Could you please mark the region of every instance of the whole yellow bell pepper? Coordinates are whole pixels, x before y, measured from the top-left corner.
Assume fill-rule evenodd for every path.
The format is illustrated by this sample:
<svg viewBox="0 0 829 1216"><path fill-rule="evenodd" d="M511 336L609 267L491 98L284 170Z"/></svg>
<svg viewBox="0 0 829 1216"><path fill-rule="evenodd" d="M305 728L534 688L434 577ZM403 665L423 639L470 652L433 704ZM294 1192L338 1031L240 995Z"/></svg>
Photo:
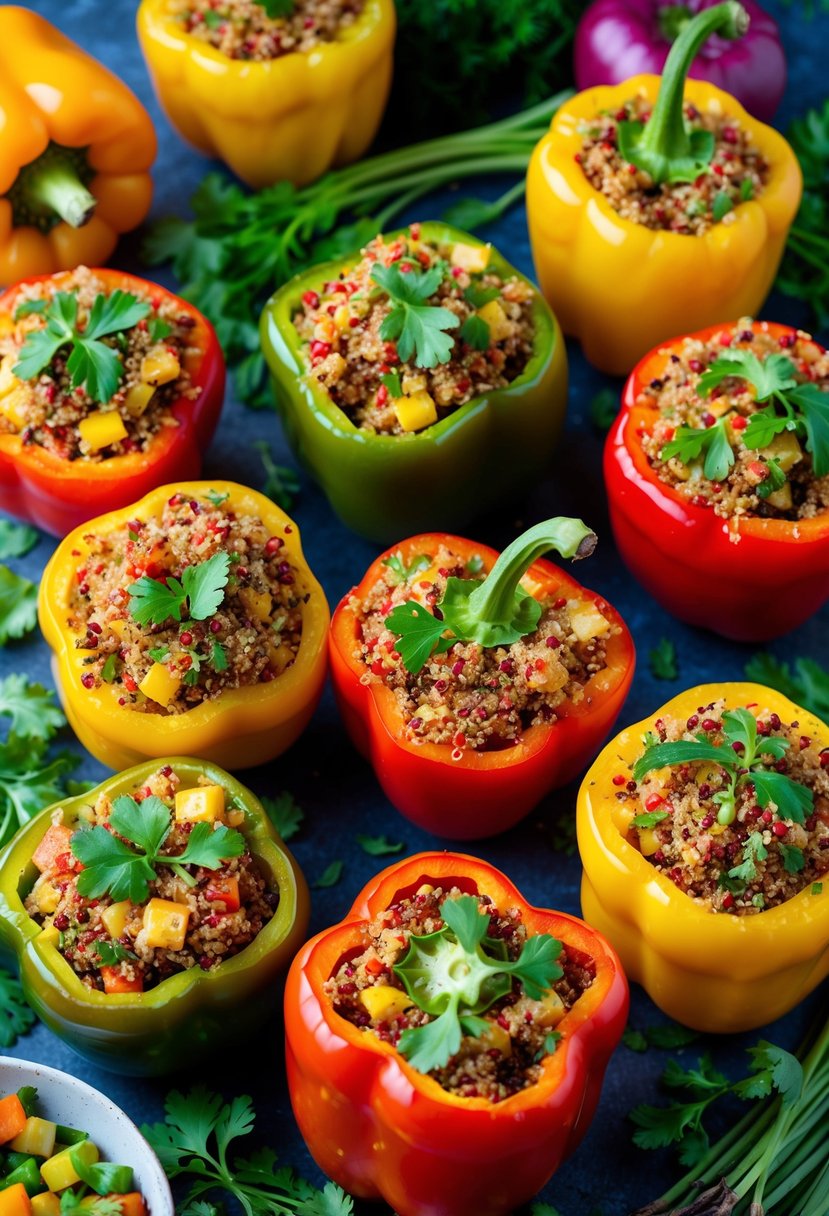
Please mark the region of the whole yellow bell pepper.
<svg viewBox="0 0 829 1216"><path fill-rule="evenodd" d="M577 815L578 845L584 869L581 892L582 912L586 921L605 935L618 952L628 977L641 983L655 1003L675 1020L701 1031L719 1033L742 1031L768 1023L792 1009L829 974L829 883L809 885L788 901L755 914L737 915L710 912L658 871L626 836L627 827L614 776L627 774L644 750L643 737L661 716L687 720L701 706L723 698L728 709L754 705L778 714L784 722L798 721L802 732L825 747L829 744L829 727L776 691L751 683L697 685L671 700L648 718L626 729L604 748L584 779L579 792Z"/></svg>
<svg viewBox="0 0 829 1216"><path fill-rule="evenodd" d="M304 730L320 697L326 673L326 643L330 612L323 591L304 560L299 532L292 520L264 495L232 482L183 482L158 488L127 508L96 517L67 535L50 559L41 582L38 607L41 630L54 653L53 670L64 711L79 740L98 760L114 769L127 768L146 759L178 754L193 755L233 770L262 764L285 751ZM83 641L87 631L71 627L70 608L79 560L91 549L84 537L117 532L133 520L146 520L160 516L165 503L174 493L197 498L210 492L227 495L225 509L258 517L272 534L284 540L280 552L296 571L296 586L303 596L301 643L294 662L271 681L226 690L182 713L150 714L119 703L120 686L113 683L90 688L83 686L84 661L92 652L75 643ZM167 671L158 663L150 672Z"/></svg>
<svg viewBox="0 0 829 1216"><path fill-rule="evenodd" d="M127 86L35 12L19 6L0 6L0 196L0 282L4 284L81 265L101 266L112 253L119 234L138 226L149 209L153 190L149 170L156 153L155 133L148 113Z"/></svg>
<svg viewBox="0 0 829 1216"><path fill-rule="evenodd" d="M266 61L234 59L186 31L170 10L169 0L142 0L137 13L138 36L160 103L180 134L204 153L220 157L247 184L257 189L286 178L298 186L314 180L333 166L357 160L371 143L382 117L390 85L396 20L393 0L366 0L356 19L333 41L320 44L308 53L294 52Z"/></svg>
<svg viewBox="0 0 829 1216"><path fill-rule="evenodd" d="M801 196L802 178L796 155L781 134L752 117L731 95L706 82L684 79L697 47L712 32L726 33L740 5L724 4L702 10L689 22L673 46L663 76L638 75L619 85L595 87L578 94L558 110L550 129L533 152L527 178L527 211L532 248L539 284L567 334L579 338L589 361L605 372L625 375L645 353L666 339L731 318L757 315L772 285ZM589 181L580 164L584 131L602 112L617 113L624 104L639 95L655 106L641 136L636 164L656 181L691 181L708 169L694 156L694 144L683 123L683 97L703 114L732 116L768 164L768 177L758 197L739 202L725 218L698 235L651 229L621 216Z"/></svg>

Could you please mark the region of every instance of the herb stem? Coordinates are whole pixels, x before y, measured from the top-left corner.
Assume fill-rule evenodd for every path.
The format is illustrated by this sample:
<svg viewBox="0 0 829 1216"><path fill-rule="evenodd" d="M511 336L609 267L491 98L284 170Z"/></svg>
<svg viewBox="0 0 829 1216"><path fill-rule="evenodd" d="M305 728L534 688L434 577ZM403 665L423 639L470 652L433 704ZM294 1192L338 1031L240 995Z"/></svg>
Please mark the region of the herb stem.
<svg viewBox="0 0 829 1216"><path fill-rule="evenodd" d="M89 222L97 205L97 200L83 184L72 163L64 157L50 156L34 167L26 174L25 193L28 204L37 209L44 209L53 213L73 228L80 228Z"/></svg>

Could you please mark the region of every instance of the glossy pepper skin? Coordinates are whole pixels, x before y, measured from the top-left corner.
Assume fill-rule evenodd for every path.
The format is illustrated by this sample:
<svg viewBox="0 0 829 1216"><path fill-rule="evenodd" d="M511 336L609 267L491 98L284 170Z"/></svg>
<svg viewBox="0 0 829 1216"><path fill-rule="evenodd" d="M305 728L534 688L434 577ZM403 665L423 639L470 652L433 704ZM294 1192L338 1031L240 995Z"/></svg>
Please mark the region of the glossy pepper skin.
<svg viewBox="0 0 829 1216"><path fill-rule="evenodd" d="M226 790L226 803L245 812L244 832L253 858L281 896L275 914L250 945L233 958L206 972L197 967L172 975L144 993L107 994L87 987L59 952L56 929L40 927L26 912L22 903L37 874L31 858L51 822L56 806L45 809L21 829L0 856L0 946L16 957L27 1001L51 1030L92 1063L129 1075L157 1075L179 1069L199 1058L211 1057L221 1043L255 1031L273 1006L273 989L305 936L310 908L305 878L254 794L223 770L205 760L166 756L161 763L169 764L182 779L182 787L196 786L201 778ZM160 766L158 759L119 773L88 793L60 802L67 824L75 823L79 811L103 792L112 798L138 790Z"/></svg>
<svg viewBox="0 0 829 1216"><path fill-rule="evenodd" d="M657 414L642 390L660 375L673 350L681 350L686 338L678 338L649 353L632 372L623 391L622 409L607 438L604 455L604 473L612 527L619 552L638 581L675 617L739 641L765 641L786 633L810 618L829 597L829 518L825 515L794 521L753 516L730 521L717 516L712 509L694 505L657 477L642 448L640 434L651 427ZM771 322L752 322L752 330L780 337L792 335L792 328ZM708 342L727 326L712 326L691 336Z"/></svg>
<svg viewBox="0 0 829 1216"><path fill-rule="evenodd" d="M439 852L418 854L383 871L362 890L344 921L309 941L293 962L286 985L285 1004L288 1080L294 1114L310 1151L322 1169L355 1196L384 1199L401 1216L507 1216L537 1193L583 1136L595 1111L606 1064L623 1031L628 1009L627 983L615 955L601 936L574 916L530 906L504 874L485 862L463 854ZM401 897L413 894L423 882L489 896L496 907L519 907L530 935L546 932L596 961L596 979L557 1028L563 1036L554 1053L545 1060L541 1081L499 1103L450 1095L431 1078L415 1071L391 1045L359 1029L335 1013L323 986L345 954L360 944L360 927Z"/></svg>
<svg viewBox="0 0 829 1216"><path fill-rule="evenodd" d="M300 186L314 180L332 167L359 159L372 141L380 123L391 82L393 49L396 21L393 0L367 0L354 22L334 42L322 43L307 53L296 52L268 61L235 60L190 34L169 12L168 0L142 0L136 16L139 40L158 98L171 123L188 142L207 155L220 157L245 182L256 190L285 178Z"/></svg>
<svg viewBox="0 0 829 1216"><path fill-rule="evenodd" d="M190 478L200 475L203 451L209 446L222 408L225 383L225 361L212 325L195 307L161 287L117 270L97 269L91 272L105 283L110 291L142 292L174 304L179 313L192 317L191 348L185 362L193 386L201 389L195 400L182 396L170 408L178 426L161 428L145 451L129 453L98 462L64 460L36 444L24 445L18 433L0 433L0 508L60 537L98 514L125 506L156 486L177 477ZM0 327L11 326L21 287L38 279L29 279L0 294ZM56 290L60 290L69 274L54 275Z"/></svg>
<svg viewBox="0 0 829 1216"><path fill-rule="evenodd" d="M771 287L801 195L803 181L795 154L783 136L750 116L732 96L703 81L688 80L684 96L702 112L722 112L736 118L769 164L769 178L761 194L735 207L727 224L716 223L700 236L656 231L621 217L589 182L576 158L582 147L581 127L606 108L613 112L638 93L655 102L661 78L644 74L613 86L597 87L578 94L558 110L549 132L535 148L527 175L527 209L533 255L540 285L567 334L578 338L589 361L605 372L624 376L649 349L677 334L704 327L728 317L757 315Z"/></svg>
<svg viewBox="0 0 829 1216"><path fill-rule="evenodd" d="M670 0L596 0L586 9L577 29L574 50L575 80L579 91L602 85L618 84L637 74L662 72L671 44L684 20L704 8L712 7L719 0L683 0L679 4ZM708 38L694 60L690 73L692 78L704 80L731 94L752 114L764 122L771 122L786 86L786 61L778 27L772 16L753 0L740 0L751 20L747 34L735 43L715 34Z"/></svg>
<svg viewBox="0 0 829 1216"><path fill-rule="evenodd" d="M612 777L627 770L643 751L642 736L660 716L686 718L699 708L723 697L729 709L754 705L778 713L783 721L799 721L803 732L829 745L828 726L775 691L748 682L700 685L680 694L643 721L624 730L604 749L581 784L577 809L578 845L584 869L581 894L583 916L612 942L630 979L638 981L662 1010L681 1023L708 1033L738 1032L769 1023L792 1009L829 974L829 891L813 895L810 885L786 903L750 916L707 912L663 875L626 838Z"/></svg>
<svg viewBox="0 0 829 1216"><path fill-rule="evenodd" d="M150 208L152 185L149 171L156 154L155 133L148 113L127 86L35 12L20 6L0 6L0 195L5 195L18 181L21 169L38 160L53 144L81 152L90 173L83 175L96 207L90 220L77 228L62 219L53 226L36 224L15 215L10 199L0 197L0 284L83 265L101 265L113 252L119 235L139 225Z"/></svg>
<svg viewBox="0 0 829 1216"><path fill-rule="evenodd" d="M453 759L453 745L412 741L392 691L381 681L361 682L368 669L354 653L360 638L360 620L349 600L365 597L384 571L383 559L399 551L405 565L421 554L434 554L443 543L464 560L480 555L488 572L498 556L490 547L447 534L426 534L410 538L379 556L360 583L342 599L332 618L329 648L332 684L347 731L358 750L370 760L384 792L399 811L417 825L442 837L464 840L490 836L513 826L552 790L575 778L611 729L628 693L635 665L634 643L621 617L602 597L584 588L564 570L543 559L533 564L521 584L538 598L556 593L597 604L619 630L607 643L607 668L590 679L582 702L564 707L554 724L528 727L518 744L495 751L464 750L461 759Z"/></svg>
<svg viewBox="0 0 829 1216"><path fill-rule="evenodd" d="M116 770L148 758L165 756L171 749L237 770L267 762L286 750L304 730L319 700L326 673L326 635L330 618L324 593L304 560L298 529L288 516L264 495L229 481L181 482L156 489L127 508L101 516L69 534L50 559L41 582L38 607L41 630L54 653L53 672L65 714L82 744L101 762ZM179 714L146 714L118 704L119 688L114 684L86 690L81 683L85 650L74 647L77 635L68 625L69 607L77 566L87 549L84 534L105 534L118 530L134 519L145 520L160 515L164 505L174 492L195 497L210 490L227 494L226 509L257 516L273 534L283 538L285 556L299 572L297 583L308 596L302 612L302 640L295 662L271 682L226 690L215 698Z"/></svg>
<svg viewBox="0 0 829 1216"><path fill-rule="evenodd" d="M421 432L387 436L358 428L334 402L321 384L308 375L302 342L292 322L305 292L316 290L361 259L358 249L343 259L317 267L293 279L272 297L262 314L261 337L278 409L292 446L323 489L336 513L348 527L371 540L388 544L397 537L425 529L460 526L523 489L547 468L565 417L567 390L567 364L565 346L558 323L536 288L531 317L535 327L532 355L523 373L508 386L476 397ZM484 245L478 238L439 223L421 223L421 239L441 244ZM515 276L528 282L493 249L488 266L505 278Z"/></svg>

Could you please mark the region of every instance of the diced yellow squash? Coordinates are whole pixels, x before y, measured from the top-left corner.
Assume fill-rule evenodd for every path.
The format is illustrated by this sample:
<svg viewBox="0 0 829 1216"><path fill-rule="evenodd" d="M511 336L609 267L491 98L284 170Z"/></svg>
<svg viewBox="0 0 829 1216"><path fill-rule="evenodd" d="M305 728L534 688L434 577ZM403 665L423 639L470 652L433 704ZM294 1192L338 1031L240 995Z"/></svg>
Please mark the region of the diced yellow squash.
<svg viewBox="0 0 829 1216"><path fill-rule="evenodd" d="M225 794L223 788L217 785L206 785L178 791L175 796L175 821L214 822L223 821L225 808Z"/></svg>
<svg viewBox="0 0 829 1216"><path fill-rule="evenodd" d="M564 665L554 658L547 658L545 662L544 670L535 670L527 682L530 688L547 692L554 692L565 686L569 679L569 674Z"/></svg>
<svg viewBox="0 0 829 1216"><path fill-rule="evenodd" d="M8 392L0 398L0 413L14 426L21 429L26 425L30 395L29 388L18 381Z"/></svg>
<svg viewBox="0 0 829 1216"><path fill-rule="evenodd" d="M656 852L661 848L661 842L655 831L649 828L638 828L639 849L644 856L650 856Z"/></svg>
<svg viewBox="0 0 829 1216"><path fill-rule="evenodd" d="M512 1052L512 1041L508 1031L494 1021L489 1021L487 1028L475 1042L483 1052L496 1048L504 1056L510 1056Z"/></svg>
<svg viewBox="0 0 829 1216"><path fill-rule="evenodd" d="M767 447L761 450L760 454L768 460L776 459L784 473L788 473L791 468L803 458L803 452L800 444L796 436L793 432L787 430L775 435Z"/></svg>
<svg viewBox="0 0 829 1216"><path fill-rule="evenodd" d="M98 410L92 413L78 423L78 430L82 439L92 451L96 451L118 442L126 437L128 432L123 420L118 412L113 410L107 411Z"/></svg>
<svg viewBox="0 0 829 1216"><path fill-rule="evenodd" d="M128 622L123 618L118 618L108 622L108 628L122 640L126 631Z"/></svg>
<svg viewBox="0 0 829 1216"><path fill-rule="evenodd" d="M401 385L402 391L405 396L411 396L419 392L426 390L428 382L425 375L416 374L414 375L404 375L401 381Z"/></svg>
<svg viewBox="0 0 829 1216"><path fill-rule="evenodd" d="M273 606L273 600L271 594L267 591L258 591L251 587L243 587L238 593L239 597L250 616L259 621L266 621L270 618Z"/></svg>
<svg viewBox="0 0 829 1216"><path fill-rule="evenodd" d="M188 927L190 912L186 906L169 900L154 898L147 903L144 911L142 927L143 941L148 947L178 950L183 948Z"/></svg>
<svg viewBox="0 0 829 1216"><path fill-rule="evenodd" d="M101 919L107 931L114 940L120 939L125 933L127 924L132 914L132 903L128 900L123 900L110 905L101 912Z"/></svg>
<svg viewBox="0 0 829 1216"><path fill-rule="evenodd" d="M21 1132L8 1144L8 1148L16 1152L47 1158L53 1154L55 1144L57 1124L49 1120L34 1116L30 1116Z"/></svg>
<svg viewBox="0 0 829 1216"><path fill-rule="evenodd" d="M551 989L545 995L541 1002L541 1008L536 1017L537 1024L544 1026L555 1026L565 1015L566 1009L562 999L555 990Z"/></svg>
<svg viewBox="0 0 829 1216"><path fill-rule="evenodd" d="M611 629L610 623L592 602L576 600L568 602L566 610L571 627L578 640L582 642L606 635Z"/></svg>
<svg viewBox="0 0 829 1216"><path fill-rule="evenodd" d="M491 248L490 244L474 245L463 243L456 243L452 249L450 257L451 265L472 273L481 273L486 270L490 260Z"/></svg>
<svg viewBox="0 0 829 1216"><path fill-rule="evenodd" d="M140 370L140 379L142 383L156 387L173 381L179 376L181 369L180 361L176 355L166 347L158 346L151 349L143 358Z"/></svg>
<svg viewBox="0 0 829 1216"><path fill-rule="evenodd" d="M713 398L706 403L706 410L711 413L714 417L719 418L725 414L730 408L731 403L728 397L724 396L719 396Z"/></svg>
<svg viewBox="0 0 829 1216"><path fill-rule="evenodd" d="M38 883L35 889L36 901L39 912L45 915L49 915L55 912L60 901L60 893L52 883L47 880Z"/></svg>
<svg viewBox="0 0 829 1216"><path fill-rule="evenodd" d="M139 689L147 698L165 706L169 704L175 697L181 684L181 678L173 674L164 664L155 662L139 685Z"/></svg>
<svg viewBox="0 0 829 1216"><path fill-rule="evenodd" d="M626 836L631 824L632 820L638 812L634 807L627 804L616 802L612 807L610 813L613 824L622 836Z"/></svg>
<svg viewBox="0 0 829 1216"><path fill-rule="evenodd" d="M333 319L337 328L342 331L347 330L350 326L351 310L348 305L342 304L335 310Z"/></svg>
<svg viewBox="0 0 829 1216"><path fill-rule="evenodd" d="M270 661L270 666L277 675L281 674L296 658L295 653L290 646L285 643L279 643L270 645L268 649Z"/></svg>
<svg viewBox="0 0 829 1216"><path fill-rule="evenodd" d="M126 409L132 417L140 417L146 411L155 392L155 387L148 383L134 385L128 390L125 400Z"/></svg>
<svg viewBox="0 0 829 1216"><path fill-rule="evenodd" d="M772 506L781 510L787 510L791 509L793 505L793 501L791 489L791 485L788 481L778 490L774 491L768 495L766 501Z"/></svg>
<svg viewBox="0 0 829 1216"><path fill-rule="evenodd" d="M507 316L499 300L491 300L476 311L478 317L486 323L489 328L490 343L496 343L505 339L513 333L513 325Z"/></svg>
<svg viewBox="0 0 829 1216"><path fill-rule="evenodd" d="M371 1018L376 1021L387 1021L402 1014L405 1010L411 1007L414 1003L407 993L390 985L379 984L361 991L359 995L359 1000Z"/></svg>
<svg viewBox="0 0 829 1216"><path fill-rule="evenodd" d="M428 392L420 391L407 397L405 396L394 399L393 404L394 411L400 425L404 431L411 432L420 430L436 422L438 417L436 404Z"/></svg>
<svg viewBox="0 0 829 1216"><path fill-rule="evenodd" d="M14 354L8 353L0 361L0 396L4 396L13 388L20 383L12 370L16 362L16 358Z"/></svg>
<svg viewBox="0 0 829 1216"><path fill-rule="evenodd" d="M31 1198L31 1204L32 1216L60 1216L60 1201L57 1195L50 1191L46 1191Z"/></svg>
<svg viewBox="0 0 829 1216"><path fill-rule="evenodd" d="M0 1190L0 1216L31 1216L32 1210L32 1205L23 1183L18 1183Z"/></svg>
<svg viewBox="0 0 829 1216"><path fill-rule="evenodd" d="M6 336L14 332L16 324L11 313L6 312L1 314L0 315L0 336Z"/></svg>
<svg viewBox="0 0 829 1216"><path fill-rule="evenodd" d="M40 1169L41 1177L51 1192L59 1192L79 1182L80 1178L72 1163L71 1154L77 1153L84 1164L88 1165L96 1163L99 1159L98 1147L90 1140L85 1140L76 1145L67 1147L44 1162Z"/></svg>

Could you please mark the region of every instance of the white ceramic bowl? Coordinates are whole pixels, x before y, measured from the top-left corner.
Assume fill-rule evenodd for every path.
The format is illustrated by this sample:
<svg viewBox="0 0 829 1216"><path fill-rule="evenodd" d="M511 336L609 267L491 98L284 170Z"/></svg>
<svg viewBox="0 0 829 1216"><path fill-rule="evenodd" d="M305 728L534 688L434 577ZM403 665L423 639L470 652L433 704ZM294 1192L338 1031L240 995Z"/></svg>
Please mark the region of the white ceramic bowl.
<svg viewBox="0 0 829 1216"><path fill-rule="evenodd" d="M100 1150L102 1159L131 1166L134 1171L134 1186L144 1194L150 1216L174 1216L174 1204L167 1178L157 1157L134 1123L106 1096L70 1074L42 1065L0 1055L0 1096L16 1091L23 1086L35 1086L38 1091L38 1114L63 1125L87 1131Z"/></svg>

